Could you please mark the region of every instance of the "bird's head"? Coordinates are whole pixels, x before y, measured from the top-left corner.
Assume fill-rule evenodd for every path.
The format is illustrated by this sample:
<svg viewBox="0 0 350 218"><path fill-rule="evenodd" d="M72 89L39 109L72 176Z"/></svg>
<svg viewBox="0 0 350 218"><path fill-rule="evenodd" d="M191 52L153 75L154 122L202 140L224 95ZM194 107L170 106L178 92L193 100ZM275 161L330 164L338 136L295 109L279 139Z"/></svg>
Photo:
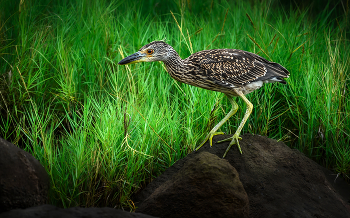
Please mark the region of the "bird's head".
<svg viewBox="0 0 350 218"><path fill-rule="evenodd" d="M121 60L118 64L121 65L131 64L141 62L167 61L169 54L169 53L172 49L173 50L171 46L166 43L162 41L154 41L139 49L139 51Z"/></svg>

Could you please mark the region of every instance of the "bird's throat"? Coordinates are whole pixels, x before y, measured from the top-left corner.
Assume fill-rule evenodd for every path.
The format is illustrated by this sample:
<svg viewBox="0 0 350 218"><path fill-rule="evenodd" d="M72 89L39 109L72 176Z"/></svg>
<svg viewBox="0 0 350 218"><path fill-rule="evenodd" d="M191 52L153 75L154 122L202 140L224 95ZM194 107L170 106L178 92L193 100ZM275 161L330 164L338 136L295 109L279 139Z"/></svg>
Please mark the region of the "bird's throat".
<svg viewBox="0 0 350 218"><path fill-rule="evenodd" d="M180 57L176 52L176 55L174 55L170 58L167 60L163 61L165 65L167 71L170 75L173 78L178 81L183 82L184 74L187 70L187 66L185 65L184 60L180 58Z"/></svg>

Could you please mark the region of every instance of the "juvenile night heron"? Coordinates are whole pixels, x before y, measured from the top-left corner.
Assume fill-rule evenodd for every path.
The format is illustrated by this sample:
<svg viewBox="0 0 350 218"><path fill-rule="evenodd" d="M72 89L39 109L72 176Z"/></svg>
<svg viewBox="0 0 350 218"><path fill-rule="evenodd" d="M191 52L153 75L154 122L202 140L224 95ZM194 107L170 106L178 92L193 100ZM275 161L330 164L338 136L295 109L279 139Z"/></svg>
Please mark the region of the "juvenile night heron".
<svg viewBox="0 0 350 218"><path fill-rule="evenodd" d="M237 103L233 100L233 96L238 96L242 98L247 105L247 109L243 118L238 128L233 136L224 140L217 142L231 141L223 156L223 159L233 144L237 144L240 153L242 153L239 143L241 131L252 111L254 105L244 96L247 94L262 87L264 83L269 83L278 82L286 84L284 78L288 78L289 74L288 70L279 64L267 60L253 53L234 49L217 49L200 51L191 55L185 59L181 59L177 52L169 45L162 41L154 41L140 48L139 51L125 58L118 63L120 65L131 64L139 62L146 62L163 61L167 70L171 77L180 82L210 90L224 93L228 98L232 105L232 109L209 133L204 140L196 149L197 151L208 139L211 147L213 136L225 133L217 131L229 118L237 112L238 107Z"/></svg>

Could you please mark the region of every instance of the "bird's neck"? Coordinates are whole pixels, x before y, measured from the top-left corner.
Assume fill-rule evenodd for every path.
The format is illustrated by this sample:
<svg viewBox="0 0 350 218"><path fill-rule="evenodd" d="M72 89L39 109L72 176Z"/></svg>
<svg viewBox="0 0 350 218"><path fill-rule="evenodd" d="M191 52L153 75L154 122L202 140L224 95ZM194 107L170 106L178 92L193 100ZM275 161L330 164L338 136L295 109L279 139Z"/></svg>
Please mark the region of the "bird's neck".
<svg viewBox="0 0 350 218"><path fill-rule="evenodd" d="M181 58L175 50L174 50L169 58L162 62L165 64L167 72L169 73L171 77L178 81L183 82L183 75L187 70L187 68L185 64L183 59L181 59Z"/></svg>

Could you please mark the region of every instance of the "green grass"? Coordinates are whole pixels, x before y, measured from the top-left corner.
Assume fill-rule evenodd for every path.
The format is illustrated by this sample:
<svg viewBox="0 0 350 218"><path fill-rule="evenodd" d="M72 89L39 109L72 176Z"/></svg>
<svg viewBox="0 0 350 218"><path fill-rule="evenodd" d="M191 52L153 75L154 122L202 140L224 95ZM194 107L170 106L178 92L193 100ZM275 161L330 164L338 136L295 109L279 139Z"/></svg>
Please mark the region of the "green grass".
<svg viewBox="0 0 350 218"><path fill-rule="evenodd" d="M116 65L120 60L151 41L164 39L176 49L182 58L203 49L226 48L236 48L256 53L272 61L280 63L292 72L287 85L270 84L247 96L254 105L253 112L242 132L264 135L284 142L348 179L350 172L350 126L349 67L350 61L349 24L349 8L347 4L330 5L321 10L314 7L298 7L294 5L281 5L278 1L235 3L211 1L149 1L149 3L124 1L42 1L1 1L0 34L0 136L32 153L44 166L51 178L50 203L59 206L108 206L135 209L130 197L177 160L185 156L197 146L208 132L230 109L230 104L223 94L209 91L178 83L169 76L161 63L147 63L125 66ZM242 99L236 99L241 109L220 130L233 134L246 111Z"/></svg>

